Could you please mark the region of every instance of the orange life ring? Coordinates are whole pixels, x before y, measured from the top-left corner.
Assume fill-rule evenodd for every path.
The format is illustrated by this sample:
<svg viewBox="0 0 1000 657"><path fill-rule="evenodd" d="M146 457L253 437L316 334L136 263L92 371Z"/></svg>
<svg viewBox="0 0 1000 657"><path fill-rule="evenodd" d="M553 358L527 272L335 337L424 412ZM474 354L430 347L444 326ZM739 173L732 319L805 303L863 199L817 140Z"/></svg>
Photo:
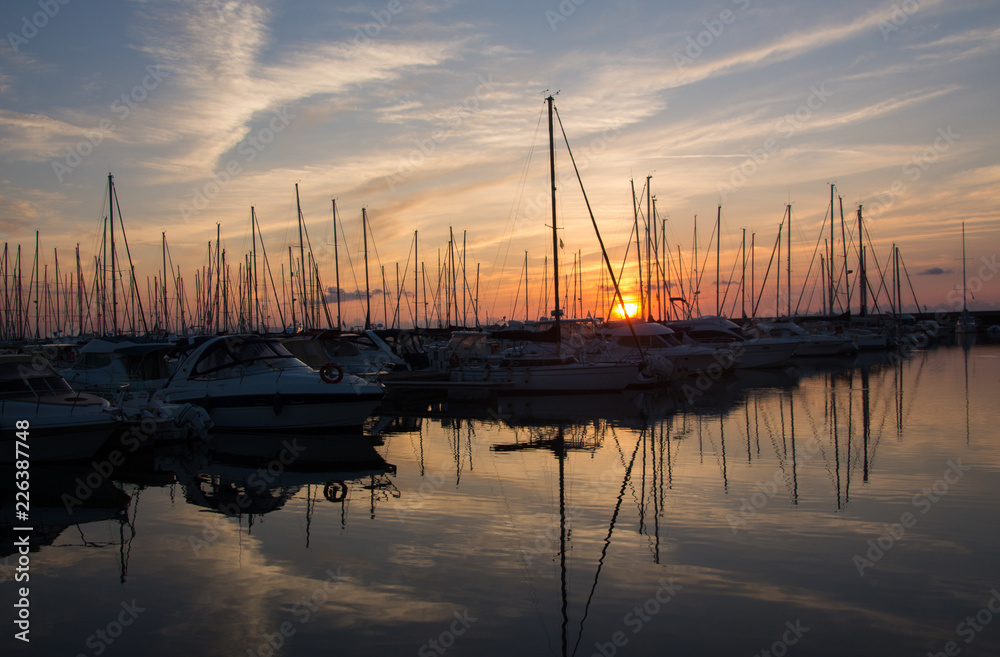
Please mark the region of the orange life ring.
<svg viewBox="0 0 1000 657"><path fill-rule="evenodd" d="M337 384L344 378L344 371L342 367L333 362L328 362L321 367L319 371L321 378L325 383L332 384Z"/></svg>

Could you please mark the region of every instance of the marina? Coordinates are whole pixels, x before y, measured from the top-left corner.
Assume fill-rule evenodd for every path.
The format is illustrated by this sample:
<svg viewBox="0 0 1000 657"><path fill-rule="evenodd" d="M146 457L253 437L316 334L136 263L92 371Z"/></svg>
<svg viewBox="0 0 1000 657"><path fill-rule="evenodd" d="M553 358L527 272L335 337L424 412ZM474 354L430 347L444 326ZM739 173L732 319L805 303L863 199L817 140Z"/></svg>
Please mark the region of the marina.
<svg viewBox="0 0 1000 657"><path fill-rule="evenodd" d="M749 2L413 2L8 0L0 62L0 594L4 607L0 655L100 657L497 656L995 657L1000 654L1000 404L1000 178L997 106L1000 13L994 3Z"/></svg>

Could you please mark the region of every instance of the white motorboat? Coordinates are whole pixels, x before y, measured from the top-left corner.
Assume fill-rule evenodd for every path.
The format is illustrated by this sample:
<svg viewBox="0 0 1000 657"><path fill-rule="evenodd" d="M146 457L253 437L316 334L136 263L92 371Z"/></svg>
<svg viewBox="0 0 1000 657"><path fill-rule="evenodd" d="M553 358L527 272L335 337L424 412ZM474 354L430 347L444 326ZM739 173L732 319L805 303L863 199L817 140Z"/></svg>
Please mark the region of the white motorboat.
<svg viewBox="0 0 1000 657"><path fill-rule="evenodd" d="M725 345L732 349L736 369L754 369L787 366L796 352L800 342L797 338L765 337L747 338L739 334L740 326L722 316L705 316L670 323L671 327L686 339L705 345Z"/></svg>
<svg viewBox="0 0 1000 657"><path fill-rule="evenodd" d="M345 372L358 375L383 375L393 371L408 370L409 366L405 360L393 353L392 349L381 337L371 330L360 333L345 333L329 330L299 334L282 340L282 344L290 353L310 366L317 369L329 362L333 361L343 368Z"/></svg>
<svg viewBox="0 0 1000 657"><path fill-rule="evenodd" d="M638 367L635 363L582 362L572 355L560 353L557 346L529 343L522 346L508 349L497 356L473 362L455 362L450 371L450 382L456 384L486 384L514 394L536 393L597 392L614 392L623 390L635 380L638 372ZM487 334L480 334L485 342Z"/></svg>
<svg viewBox="0 0 1000 657"><path fill-rule="evenodd" d="M372 413L384 395L384 386L347 373L337 363L327 363L317 371L296 358L276 340L252 335L233 335L209 338L196 344L164 386L153 395L153 401L196 404L207 410L215 427L223 429L266 430L317 429L328 428L358 429Z"/></svg>
<svg viewBox="0 0 1000 657"><path fill-rule="evenodd" d="M176 349L172 343L139 343L128 340L110 340L96 337L80 349L75 364L59 373L76 389L101 396L123 406L140 407L147 402L151 393L165 384L171 373L171 362L167 356Z"/></svg>
<svg viewBox="0 0 1000 657"><path fill-rule="evenodd" d="M777 337L792 338L798 341L798 346L795 352L795 357L823 357L849 355L857 353L858 345L849 333L833 334L811 333L791 321L768 322L756 321L750 327L751 334L760 337Z"/></svg>
<svg viewBox="0 0 1000 657"><path fill-rule="evenodd" d="M673 377L694 376L702 372L716 372L731 370L734 364L733 351L727 346L713 346L681 343L677 338L673 329L663 325L638 319L631 319L631 327L623 320L609 323L601 333L609 344L605 357L625 358L629 352L636 353L640 351L647 359L664 358L673 366Z"/></svg>
<svg viewBox="0 0 1000 657"><path fill-rule="evenodd" d="M25 452L31 461L58 461L84 459L93 456L120 426L119 418L112 410L109 401L94 395L76 392L41 356L15 355L1 355L0 360L0 461L9 462L20 459L16 456L15 441L28 444Z"/></svg>
<svg viewBox="0 0 1000 657"><path fill-rule="evenodd" d="M888 337L884 332L863 328L851 328L847 330L854 339L857 345L860 350L885 350L888 346Z"/></svg>

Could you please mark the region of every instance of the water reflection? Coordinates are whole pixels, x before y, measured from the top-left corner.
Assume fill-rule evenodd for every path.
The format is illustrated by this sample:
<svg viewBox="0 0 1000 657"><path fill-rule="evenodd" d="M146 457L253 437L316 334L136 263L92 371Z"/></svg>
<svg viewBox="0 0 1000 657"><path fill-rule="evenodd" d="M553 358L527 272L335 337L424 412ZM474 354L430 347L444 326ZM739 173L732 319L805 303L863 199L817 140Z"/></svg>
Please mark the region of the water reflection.
<svg viewBox="0 0 1000 657"><path fill-rule="evenodd" d="M738 370L703 386L613 395L505 397L458 401L430 396L390 400L371 437L217 434L201 445L156 446L130 457L71 518L58 515L59 494L93 468L85 465L52 476L45 485L53 508L49 532L34 538L48 577L64 582L66 616L95 594L110 607L125 596L166 601L119 643L122 651L149 649L142 639L184 625L189 639L164 639L147 654L173 654L205 644L236 655L255 650L286 621L294 625L280 654L325 654L332 645L349 654L428 654L431 639L451 654L592 654L613 647L621 654L756 654L798 619L811 628L794 648L796 654L920 654L939 651L964 616L980 607L1000 578L995 562L998 454L988 441L1000 419L995 403L999 347L970 344L898 356L862 353L854 360L813 361L775 372ZM912 498L937 484L950 461L974 466L911 527L860 577L851 560L915 505ZM301 623L291 610L322 587L328 572L343 573L335 594ZM76 655L99 618L69 621L68 640L50 645ZM967 653L996 654L1000 635L982 632ZM119 550L116 567L92 557L98 546ZM449 636L458 613L477 619ZM74 525L84 526L86 540L68 540ZM676 597L657 596L664 585L676 586ZM72 551L73 560L54 558L55 550ZM225 625L226 642L209 640ZM232 609L253 608L238 622ZM112 539L93 539L94 526Z"/></svg>

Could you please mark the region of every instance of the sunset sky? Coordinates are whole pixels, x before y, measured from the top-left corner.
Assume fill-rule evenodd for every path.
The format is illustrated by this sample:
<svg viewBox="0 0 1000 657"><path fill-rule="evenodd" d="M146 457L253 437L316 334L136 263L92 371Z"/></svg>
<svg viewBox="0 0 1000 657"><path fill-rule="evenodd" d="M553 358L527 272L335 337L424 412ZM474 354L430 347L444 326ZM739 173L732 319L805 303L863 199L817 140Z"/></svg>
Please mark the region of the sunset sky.
<svg viewBox="0 0 1000 657"><path fill-rule="evenodd" d="M718 204L722 203L722 279L738 283L741 230L756 234L756 280L759 289L787 203L792 205L792 306L797 305L835 185L849 223L847 269L856 269L856 211L862 203L878 260L884 266L896 241L921 307L961 309L961 223L966 225L970 308L1000 307L998 198L1000 194L1000 6L994 0L820 3L816 2L589 0L491 3L409 0L363 2L188 0L154 1L9 0L0 13L0 237L30 265L38 228L44 264L58 248L62 274L72 270L76 243L91 279L106 209L107 175L113 173L138 279L160 277L162 231L193 303L194 272L207 262L208 245L220 227L232 278L250 247L250 206L255 207L275 273L298 242L295 183L324 286L334 286L332 198L338 206L341 288L347 293L363 290L361 209L370 216L371 288L382 289L381 264L394 291L397 263L412 289L414 230L432 294L451 228L459 245L466 239L466 275L472 287L478 265L481 320L524 315L523 265L528 251L530 315L539 314L544 258L551 252L545 92L552 92L616 273L621 266L633 221L632 178L638 195L651 175L659 221L666 219L668 246L674 259L680 246L685 276L692 270L694 215L698 216L699 267L711 242ZM576 182L571 176L558 184L562 272L570 273L575 253L583 253L585 312L596 309L600 251ZM715 312L714 252L701 281L700 311ZM800 308L820 309L817 254ZM774 310L774 264L759 313ZM572 173L564 146L556 147L559 174ZM844 265L837 203L835 267ZM634 260L623 279L627 294L636 294ZM348 323L364 317L356 300L343 310ZM914 304L904 281L904 303Z"/></svg>

